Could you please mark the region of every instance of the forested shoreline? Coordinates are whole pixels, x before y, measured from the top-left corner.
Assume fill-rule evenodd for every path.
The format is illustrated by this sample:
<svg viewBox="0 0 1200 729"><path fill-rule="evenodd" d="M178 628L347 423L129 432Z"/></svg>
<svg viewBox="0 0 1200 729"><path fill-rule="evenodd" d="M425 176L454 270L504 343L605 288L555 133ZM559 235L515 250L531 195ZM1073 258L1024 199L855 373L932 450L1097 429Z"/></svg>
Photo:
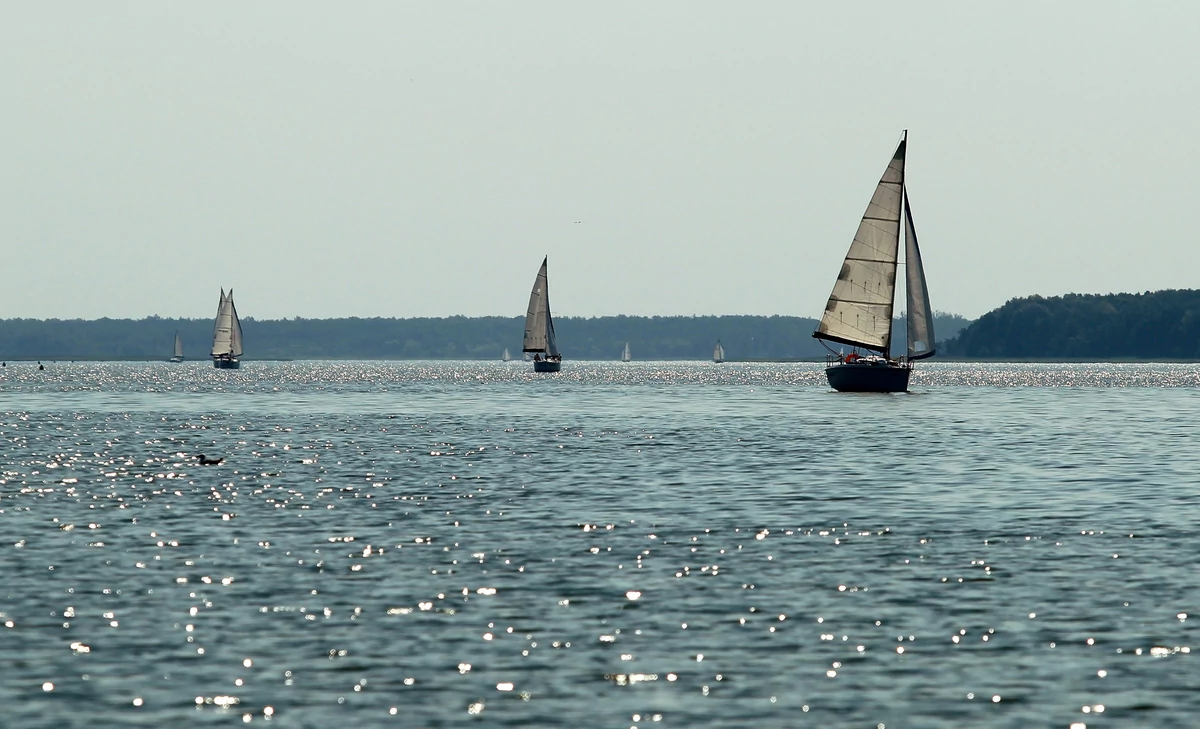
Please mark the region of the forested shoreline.
<svg viewBox="0 0 1200 729"><path fill-rule="evenodd" d="M1041 359L1046 360L1200 360L1200 290L1188 289L1139 293L1103 294L1071 294L1054 297L1032 296L1011 300L976 320L943 345L940 354L953 358L1005 360Z"/></svg>
<svg viewBox="0 0 1200 729"><path fill-rule="evenodd" d="M515 359L521 356L524 317L453 317L437 318L366 318L258 320L248 317L242 319L246 359L498 359L506 348ZM817 322L811 318L780 316L735 316L653 317L617 316L588 318L567 317L555 319L559 344L568 360L617 360L628 341L635 360L693 360L710 358L716 341L721 341L730 360L776 360L821 358L826 350L811 336ZM0 360L153 360L169 358L175 332L179 332L187 359L206 359L212 342L212 319L176 319L153 316L142 319L50 320L16 319L0 320ZM937 325L950 333L968 323L962 317L938 314ZM898 342L903 342L903 318L896 320Z"/></svg>
<svg viewBox="0 0 1200 729"><path fill-rule="evenodd" d="M954 314L935 315L939 357L958 359L1025 360L1200 360L1200 289L1123 294L1071 294L1055 297L1031 296L1011 300L972 322ZM520 358L523 317L452 317L438 318L242 319L247 359L498 359L505 349ZM784 316L693 316L657 317L617 316L588 318L566 317L555 320L559 344L569 360L616 360L628 341L635 360L694 360L710 358L715 342L720 339L730 360L820 359L827 351L811 335L818 323L813 318ZM0 360L152 360L169 358L175 332L179 331L187 359L206 359L212 339L212 319L175 319L152 316L142 319L0 320ZM899 354L904 342L904 318L894 321L895 353Z"/></svg>

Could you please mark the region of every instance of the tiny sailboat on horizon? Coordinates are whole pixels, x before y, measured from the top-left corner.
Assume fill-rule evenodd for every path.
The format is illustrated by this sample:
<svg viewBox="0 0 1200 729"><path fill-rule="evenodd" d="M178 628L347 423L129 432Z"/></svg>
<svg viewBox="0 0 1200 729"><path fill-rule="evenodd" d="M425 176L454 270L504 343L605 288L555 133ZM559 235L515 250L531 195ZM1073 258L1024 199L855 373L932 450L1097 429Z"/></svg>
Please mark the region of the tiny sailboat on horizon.
<svg viewBox="0 0 1200 729"><path fill-rule="evenodd" d="M183 361L184 359L182 344L178 331L176 330L174 337L173 354L169 361L173 363L178 363Z"/></svg>

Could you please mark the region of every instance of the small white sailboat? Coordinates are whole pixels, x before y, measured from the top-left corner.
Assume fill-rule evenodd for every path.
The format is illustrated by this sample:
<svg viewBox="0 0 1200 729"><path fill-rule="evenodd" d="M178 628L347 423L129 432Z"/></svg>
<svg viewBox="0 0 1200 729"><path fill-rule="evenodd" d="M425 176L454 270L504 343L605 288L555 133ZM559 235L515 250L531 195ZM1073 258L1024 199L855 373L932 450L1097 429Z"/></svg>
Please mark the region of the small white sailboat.
<svg viewBox="0 0 1200 729"><path fill-rule="evenodd" d="M175 332L174 341L173 354L169 361L175 363L181 362L184 360L182 344L178 331Z"/></svg>
<svg viewBox="0 0 1200 729"><path fill-rule="evenodd" d="M548 299L547 256L540 267L531 292L525 325L523 351L533 355L534 372L560 372L562 357L557 347L553 323Z"/></svg>
<svg viewBox="0 0 1200 729"><path fill-rule="evenodd" d="M914 361L935 355L933 318L905 182L907 136L905 132L867 207L846 257L814 337L855 347L849 354L831 354L826 371L830 386L839 391L872 392L906 392ZM895 359L891 355L891 336L902 217L904 222L907 316L907 356Z"/></svg>
<svg viewBox="0 0 1200 729"><path fill-rule="evenodd" d="M713 357L713 363L723 363L725 360L725 352L721 343L718 339L714 348Z"/></svg>
<svg viewBox="0 0 1200 729"><path fill-rule="evenodd" d="M214 328L214 336L211 355L215 369L240 369L240 358L242 354L242 331L233 300L233 289L226 295L222 287Z"/></svg>
<svg viewBox="0 0 1200 729"><path fill-rule="evenodd" d="M621 361L626 363L630 362L632 358L630 349L628 341L626 342L624 348L621 358Z"/></svg>
<svg viewBox="0 0 1200 729"><path fill-rule="evenodd" d="M508 349L505 348L502 355L502 362L507 362L511 361L511 357Z"/></svg>

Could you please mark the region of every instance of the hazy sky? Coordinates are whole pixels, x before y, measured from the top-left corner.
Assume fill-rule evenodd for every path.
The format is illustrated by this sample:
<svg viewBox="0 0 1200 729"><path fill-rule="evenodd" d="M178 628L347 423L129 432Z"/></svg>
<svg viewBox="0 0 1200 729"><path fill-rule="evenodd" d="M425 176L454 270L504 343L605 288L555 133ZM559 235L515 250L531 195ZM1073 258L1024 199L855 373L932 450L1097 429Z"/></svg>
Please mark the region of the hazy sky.
<svg viewBox="0 0 1200 729"><path fill-rule="evenodd" d="M908 184L934 308L974 317L1018 296L1199 287L1195 197L1200 146L1200 4L1193 0L1010 2L543 2L9 2L0 9L0 240L5 288L0 317L212 316L220 287L234 286L243 317L521 315L542 256L549 253L551 305L557 315L820 314L865 205L904 128L910 129Z"/></svg>

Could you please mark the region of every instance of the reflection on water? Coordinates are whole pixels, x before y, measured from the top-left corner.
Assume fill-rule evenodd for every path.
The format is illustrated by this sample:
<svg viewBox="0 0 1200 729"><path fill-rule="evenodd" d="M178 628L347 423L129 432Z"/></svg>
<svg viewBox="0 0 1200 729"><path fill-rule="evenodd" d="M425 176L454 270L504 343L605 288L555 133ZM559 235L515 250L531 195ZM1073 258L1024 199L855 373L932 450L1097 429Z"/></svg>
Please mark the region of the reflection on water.
<svg viewBox="0 0 1200 729"><path fill-rule="evenodd" d="M217 372L204 363L11 365L1 372L3 460L1 478L0 695L8 726L157 726L259 723L286 726L454 726L480 722L488 726L1187 726L1196 710L1191 633L1200 598L1189 556L1197 552L1199 368L1193 365L921 365L908 396L844 396L830 393L813 364L568 363L561 376L535 376L519 363L250 363L241 371ZM221 465L200 466L197 453L224 456Z"/></svg>

